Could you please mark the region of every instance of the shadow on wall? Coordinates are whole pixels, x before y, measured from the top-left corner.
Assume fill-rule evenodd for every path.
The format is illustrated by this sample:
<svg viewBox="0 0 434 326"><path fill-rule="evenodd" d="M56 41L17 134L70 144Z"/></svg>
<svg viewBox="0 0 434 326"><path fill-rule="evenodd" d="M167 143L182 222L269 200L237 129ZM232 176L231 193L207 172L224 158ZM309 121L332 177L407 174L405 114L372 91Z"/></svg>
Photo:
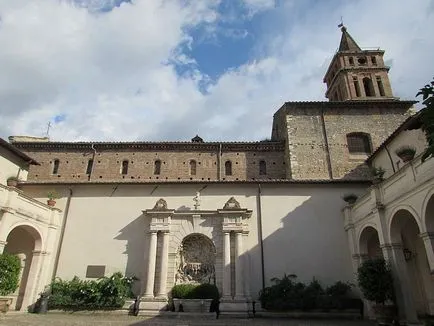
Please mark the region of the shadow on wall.
<svg viewBox="0 0 434 326"><path fill-rule="evenodd" d="M372 180L372 176L370 170L370 169L367 164L363 163L358 165L343 176L342 179L347 180Z"/></svg>
<svg viewBox="0 0 434 326"><path fill-rule="evenodd" d="M145 264L144 266L145 242L145 235L150 226L145 223L145 218L142 214L136 218L130 223L120 230L120 234L113 239L119 240L126 240L126 250L122 253L127 255L127 263L125 271L125 276L130 277L134 276L140 279L133 283L133 291L134 295L139 295L141 290L141 280L144 276Z"/></svg>
<svg viewBox="0 0 434 326"><path fill-rule="evenodd" d="M271 286L271 278L281 278L285 275L296 274L299 281L307 283L315 278L325 287L339 281L355 283L355 276L352 270L351 255L344 227L341 209L345 206L345 202L341 199L342 193L355 190L363 193L363 188L358 189L354 187L323 185L316 185L314 190L312 186L292 185L285 190L287 196L294 202L293 209L289 211L281 208L281 203L273 197L278 195L282 196L282 189L267 187L263 187L262 204L262 223L264 231L263 249L264 253L265 286ZM260 246L258 245L247 252L245 260L250 261L260 260ZM261 284L252 284L251 293L253 297L257 297ZM250 270L252 275L261 273L260 265Z"/></svg>

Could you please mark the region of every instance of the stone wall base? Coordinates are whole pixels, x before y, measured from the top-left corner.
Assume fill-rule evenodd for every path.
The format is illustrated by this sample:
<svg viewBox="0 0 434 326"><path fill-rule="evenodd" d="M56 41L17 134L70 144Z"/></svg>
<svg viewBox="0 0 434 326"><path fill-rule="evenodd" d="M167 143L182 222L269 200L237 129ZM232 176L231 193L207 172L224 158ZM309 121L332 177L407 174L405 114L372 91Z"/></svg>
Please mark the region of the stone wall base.
<svg viewBox="0 0 434 326"><path fill-rule="evenodd" d="M249 309L247 301L244 299L236 300L238 299L222 299L220 303L220 311L222 314L235 313L242 313L247 315Z"/></svg>

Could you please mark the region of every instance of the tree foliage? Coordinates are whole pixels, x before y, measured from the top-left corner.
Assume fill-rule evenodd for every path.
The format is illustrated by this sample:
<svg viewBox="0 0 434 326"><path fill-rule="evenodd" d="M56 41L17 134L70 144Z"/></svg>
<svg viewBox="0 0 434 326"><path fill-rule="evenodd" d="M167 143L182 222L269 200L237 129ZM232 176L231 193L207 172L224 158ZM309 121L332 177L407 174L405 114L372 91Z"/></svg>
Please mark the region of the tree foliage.
<svg viewBox="0 0 434 326"><path fill-rule="evenodd" d="M390 267L383 258L364 261L358 269L358 280L359 286L364 296L367 300L382 304L389 300L394 300L394 293L392 273Z"/></svg>
<svg viewBox="0 0 434 326"><path fill-rule="evenodd" d="M14 293L17 289L19 285L19 277L21 266L20 260L17 256L4 253L5 254L0 254L0 295L8 295Z"/></svg>
<svg viewBox="0 0 434 326"><path fill-rule="evenodd" d="M422 102L425 106L421 111L420 116L422 123L422 129L425 133L426 138L428 145L421 159L423 163L427 158L434 156L434 80L429 84L425 85L424 87L420 89L416 96L422 96L424 102Z"/></svg>
<svg viewBox="0 0 434 326"><path fill-rule="evenodd" d="M135 278L125 277L120 273L115 273L111 276L102 278L98 280L80 280L77 276L68 282L57 278L51 285L51 293L49 297L48 305L49 309L83 310L115 309L120 308L124 305L127 298L132 298L133 296L131 289L132 284Z"/></svg>

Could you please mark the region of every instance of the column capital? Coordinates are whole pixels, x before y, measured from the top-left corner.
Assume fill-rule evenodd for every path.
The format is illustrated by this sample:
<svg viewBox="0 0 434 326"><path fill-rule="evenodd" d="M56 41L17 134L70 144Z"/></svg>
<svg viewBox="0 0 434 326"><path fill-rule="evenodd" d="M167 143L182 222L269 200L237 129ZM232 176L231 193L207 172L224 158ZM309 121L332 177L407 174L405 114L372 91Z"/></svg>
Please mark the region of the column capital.
<svg viewBox="0 0 434 326"><path fill-rule="evenodd" d="M401 243L383 243L385 244L380 244L380 248L383 249L403 249L403 244Z"/></svg>
<svg viewBox="0 0 434 326"><path fill-rule="evenodd" d="M434 232L422 232L424 233L420 233L419 236L421 238L424 240L429 239L434 240Z"/></svg>

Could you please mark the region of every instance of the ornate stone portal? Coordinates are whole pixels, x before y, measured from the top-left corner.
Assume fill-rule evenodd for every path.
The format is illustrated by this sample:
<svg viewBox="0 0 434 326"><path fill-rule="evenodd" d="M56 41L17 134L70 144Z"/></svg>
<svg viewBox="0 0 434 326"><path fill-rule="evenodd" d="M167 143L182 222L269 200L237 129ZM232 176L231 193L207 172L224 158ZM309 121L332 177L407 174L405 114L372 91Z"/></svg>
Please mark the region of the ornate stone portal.
<svg viewBox="0 0 434 326"><path fill-rule="evenodd" d="M247 312L247 302L250 298L249 281L250 272L246 260L247 252L243 245L243 238L247 238L249 233L249 220L252 211L241 207L238 201L232 197L226 202L222 209L210 210L201 210L199 192L194 199L194 210L184 208L177 210L168 209L167 202L163 199L159 199L153 209L148 209L143 211L145 217L149 218L148 249L143 252L147 266L143 286L143 300L140 306L142 310L165 310L168 296L172 287L176 284L192 283L196 284L211 283L217 286L222 297L220 308L221 312L228 311ZM234 257L230 256L233 249Z"/></svg>
<svg viewBox="0 0 434 326"><path fill-rule="evenodd" d="M214 284L216 283L215 272L215 262L216 250L211 240L202 234L192 234L183 239L177 254L177 271L175 277L175 284L191 283L196 284L200 284L207 283Z"/></svg>

